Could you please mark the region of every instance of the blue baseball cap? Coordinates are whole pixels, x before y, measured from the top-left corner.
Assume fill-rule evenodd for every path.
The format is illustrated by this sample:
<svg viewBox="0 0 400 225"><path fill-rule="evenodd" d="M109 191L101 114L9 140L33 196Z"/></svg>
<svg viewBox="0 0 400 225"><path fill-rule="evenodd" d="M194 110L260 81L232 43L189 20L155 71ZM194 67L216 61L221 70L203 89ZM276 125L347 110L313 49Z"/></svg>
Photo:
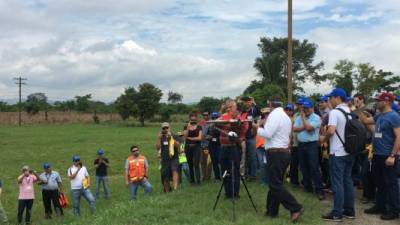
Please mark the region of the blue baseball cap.
<svg viewBox="0 0 400 225"><path fill-rule="evenodd" d="M211 115L212 120L213 119L217 119L219 117L219 113L217 112L212 112Z"/></svg>
<svg viewBox="0 0 400 225"><path fill-rule="evenodd" d="M325 95L320 97L320 101L328 102L329 99L330 98Z"/></svg>
<svg viewBox="0 0 400 225"><path fill-rule="evenodd" d="M99 155L103 155L104 154L104 150L103 149L99 149L98 151L97 149L97 154Z"/></svg>
<svg viewBox="0 0 400 225"><path fill-rule="evenodd" d="M47 163L43 163L43 167L44 169L48 169L52 166L50 164L46 162Z"/></svg>
<svg viewBox="0 0 400 225"><path fill-rule="evenodd" d="M72 157L72 161L75 162L76 162L80 161L80 157L76 155L75 155Z"/></svg>
<svg viewBox="0 0 400 225"><path fill-rule="evenodd" d="M288 103L285 108L285 109L293 111L294 109L294 105L292 103Z"/></svg>
<svg viewBox="0 0 400 225"><path fill-rule="evenodd" d="M303 102L302 106L306 109L309 109L314 107L313 104L313 102L311 100L307 99Z"/></svg>
<svg viewBox="0 0 400 225"><path fill-rule="evenodd" d="M345 91L343 90L345 89L339 88L338 87L334 89L327 95L325 96L330 97L340 97L346 99L347 95Z"/></svg>
<svg viewBox="0 0 400 225"><path fill-rule="evenodd" d="M297 99L296 104L302 105L303 103L306 98L305 96L302 96Z"/></svg>
<svg viewBox="0 0 400 225"><path fill-rule="evenodd" d="M395 103L392 103L391 107L393 111L398 112L399 110L399 105Z"/></svg>

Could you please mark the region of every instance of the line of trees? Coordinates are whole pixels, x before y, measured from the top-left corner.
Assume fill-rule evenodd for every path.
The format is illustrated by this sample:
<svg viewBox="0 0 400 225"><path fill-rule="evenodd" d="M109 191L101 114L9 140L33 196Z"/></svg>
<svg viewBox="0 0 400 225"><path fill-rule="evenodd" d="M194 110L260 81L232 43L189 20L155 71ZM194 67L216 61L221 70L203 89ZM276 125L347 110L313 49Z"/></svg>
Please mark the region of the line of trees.
<svg viewBox="0 0 400 225"><path fill-rule="evenodd" d="M163 93L159 88L149 83L144 83L136 87L128 87L114 102L109 104L99 101L93 101L91 94L76 96L73 100L59 101L49 104L46 95L42 93L34 93L29 95L23 105L26 112L33 115L41 111L47 112L53 110L66 112L71 111L85 112L102 113L118 112L123 120L132 117L138 119L143 127L146 120L152 119L156 114L160 115L162 120L169 121L172 114L186 114L193 110L214 112L219 110L222 103L226 98L217 98L209 96L202 97L198 103L189 105L182 103L183 95L172 91L167 92L167 103L160 103ZM334 68L333 72L326 74L320 74L324 66L324 61L314 61L318 46L306 40L293 40L293 59L294 91L295 95L304 95L304 82L310 81L316 84L327 81L330 85L343 87L349 96L357 92L369 97L382 90L398 92L394 94L400 95L400 76L396 75L389 71L379 70L369 63L356 63L346 59L340 60ZM272 38L262 37L258 45L260 52L260 56L256 57L254 64L258 77L244 90L243 94L252 96L260 106L265 106L269 98L273 95L278 95L287 100L287 38ZM19 104L11 105L4 102L0 102L0 111L17 111ZM313 95L316 99L321 93L314 93Z"/></svg>
<svg viewBox="0 0 400 225"><path fill-rule="evenodd" d="M336 64L332 73L322 74L321 72L324 67L324 61L314 61L318 46L306 40L295 40L293 42L293 75L294 94L298 96L304 94L304 84L307 80L317 85L323 82L328 82L333 86L338 86L343 87L349 96L356 93L361 93L368 97L372 97L374 94L383 90L394 92L400 96L400 76L396 75L389 71L379 70L369 63L356 63L346 59L341 60ZM252 81L250 85L245 89L244 94L253 96L258 103L265 105L268 99L273 95L278 95L287 100L287 38L272 38L262 37L258 45L261 54L255 59L254 68L256 69L258 78Z"/></svg>

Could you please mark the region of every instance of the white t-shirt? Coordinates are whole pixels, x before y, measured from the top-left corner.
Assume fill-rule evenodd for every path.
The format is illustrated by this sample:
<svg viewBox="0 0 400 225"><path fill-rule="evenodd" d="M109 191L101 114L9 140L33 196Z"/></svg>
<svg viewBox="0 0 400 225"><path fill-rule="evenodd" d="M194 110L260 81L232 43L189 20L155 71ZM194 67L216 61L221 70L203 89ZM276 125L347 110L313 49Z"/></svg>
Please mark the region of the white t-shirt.
<svg viewBox="0 0 400 225"><path fill-rule="evenodd" d="M266 140L265 149L276 148L288 148L290 141L290 136L292 129L292 123L290 119L284 111L282 107L278 107L273 110L268 117L264 126L264 128L258 128L257 135L265 138Z"/></svg>
<svg viewBox="0 0 400 225"><path fill-rule="evenodd" d="M83 188L83 181L85 177L89 177L89 174L85 166L83 166L78 173L75 178L71 180L71 188L72 190L81 189ZM75 173L78 169L79 168L74 165L68 169L68 176L70 176Z"/></svg>
<svg viewBox="0 0 400 225"><path fill-rule="evenodd" d="M344 115L341 111L334 109L329 112L329 119L328 126L335 126L338 133L343 141L345 141L345 129L346 119ZM346 152L342 143L335 132L335 134L334 135L330 137L330 153L331 155L340 156L345 156L349 154ZM344 110L345 112L350 113L350 110L347 104L343 103L339 105L335 108L340 108Z"/></svg>

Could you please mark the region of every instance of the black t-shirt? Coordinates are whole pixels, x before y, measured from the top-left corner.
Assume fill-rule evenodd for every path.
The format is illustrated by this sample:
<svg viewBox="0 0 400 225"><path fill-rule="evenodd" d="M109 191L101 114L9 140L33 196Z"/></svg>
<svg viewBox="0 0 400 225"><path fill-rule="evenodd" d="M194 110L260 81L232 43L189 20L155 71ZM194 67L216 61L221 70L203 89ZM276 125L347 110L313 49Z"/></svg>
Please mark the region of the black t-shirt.
<svg viewBox="0 0 400 225"><path fill-rule="evenodd" d="M192 137L192 138L200 136L199 135L200 131L202 131L202 127L199 125L197 125L196 129L192 130L188 130L188 137ZM201 142L199 141L186 140L186 143L189 144L198 144Z"/></svg>
<svg viewBox="0 0 400 225"><path fill-rule="evenodd" d="M172 137L168 138L167 136L162 136L160 146L161 144L161 160L165 162L166 161L178 159L179 155L179 149L174 146L174 156L171 158L169 154L169 152L170 138L172 138Z"/></svg>
<svg viewBox="0 0 400 225"><path fill-rule="evenodd" d="M99 164L99 165L96 169L96 176L107 176L107 166L102 162L103 163L99 163L99 161L98 157L95 161L94 159L94 165L98 165ZM104 162L109 163L109 160L106 158L102 158Z"/></svg>

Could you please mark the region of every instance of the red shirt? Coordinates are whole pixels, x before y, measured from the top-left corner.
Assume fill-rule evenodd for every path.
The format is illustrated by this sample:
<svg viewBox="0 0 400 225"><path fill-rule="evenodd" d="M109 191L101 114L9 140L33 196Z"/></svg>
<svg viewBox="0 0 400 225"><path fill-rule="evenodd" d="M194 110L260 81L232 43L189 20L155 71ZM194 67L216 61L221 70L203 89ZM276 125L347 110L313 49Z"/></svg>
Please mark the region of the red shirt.
<svg viewBox="0 0 400 225"><path fill-rule="evenodd" d="M246 126L247 123L226 123L228 124L223 124L219 126L219 128L226 132L221 132L220 133L220 143L223 145L228 145L235 144L235 142L230 140L227 134L224 134L231 131L235 132L239 137L239 138L242 142L245 138ZM218 119L228 121L232 119L241 120L241 119L240 115L232 116L232 114L229 114L225 113Z"/></svg>

